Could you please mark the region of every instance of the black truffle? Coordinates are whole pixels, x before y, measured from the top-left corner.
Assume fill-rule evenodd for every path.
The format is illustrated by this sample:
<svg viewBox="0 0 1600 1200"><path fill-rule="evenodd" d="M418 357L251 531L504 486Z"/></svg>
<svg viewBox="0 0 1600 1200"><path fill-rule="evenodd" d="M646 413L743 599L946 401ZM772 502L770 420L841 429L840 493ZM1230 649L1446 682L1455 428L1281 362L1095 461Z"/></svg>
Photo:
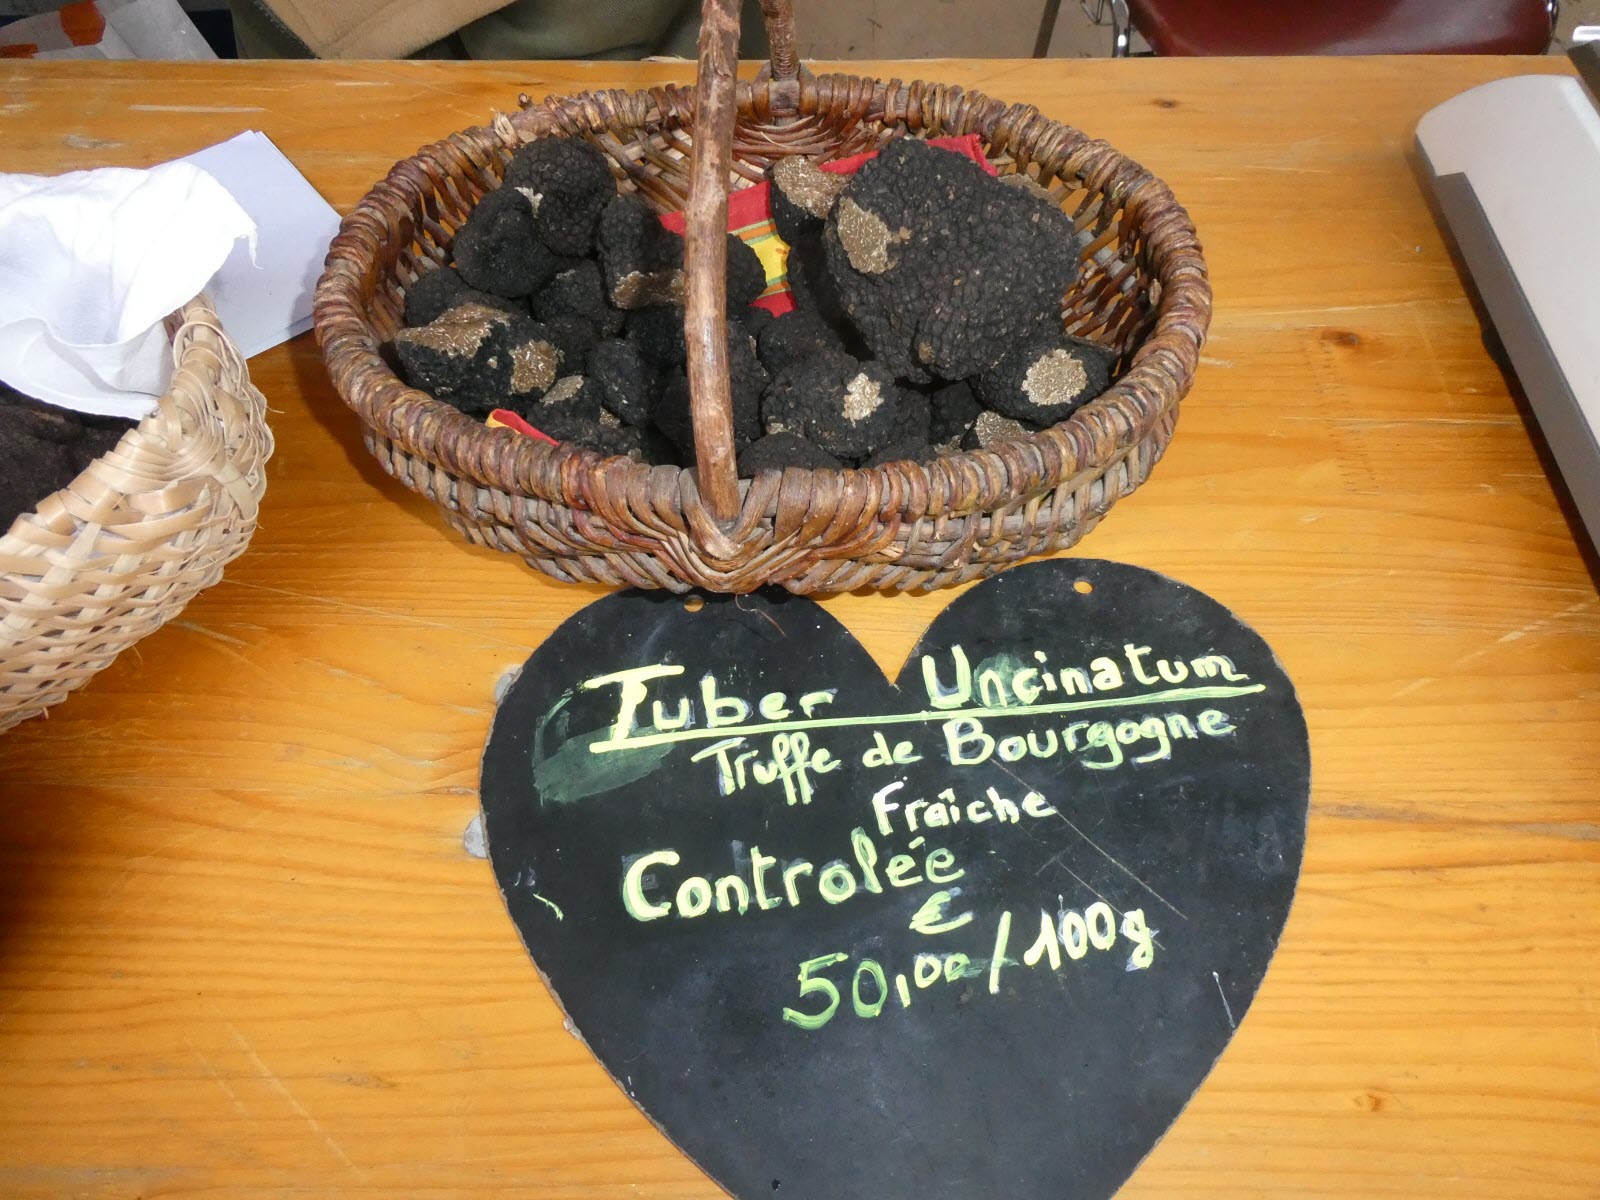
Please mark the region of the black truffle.
<svg viewBox="0 0 1600 1200"><path fill-rule="evenodd" d="M786 468L837 469L844 466L839 460L806 439L794 434L781 432L764 435L740 452L737 457L737 470L740 477L752 477L764 470L781 470Z"/></svg>
<svg viewBox="0 0 1600 1200"><path fill-rule="evenodd" d="M938 456L938 450L924 439L912 437L894 440L877 451L865 461L864 466L875 467L895 462L904 462L926 463L934 461Z"/></svg>
<svg viewBox="0 0 1600 1200"><path fill-rule="evenodd" d="M1061 299L1078 271L1077 235L1066 214L1019 189L998 183L968 158L902 137L861 168L839 196L823 233L827 262L846 309L876 357L895 374L913 381L966 378L991 366L1018 341L1057 320Z"/></svg>
<svg viewBox="0 0 1600 1200"><path fill-rule="evenodd" d="M682 305L684 298L684 238L666 229L651 206L636 192L611 198L600 218L597 241L607 298L616 307L630 310L659 305Z"/></svg>
<svg viewBox="0 0 1600 1200"><path fill-rule="evenodd" d="M821 171L818 159L797 156L777 159L770 171L770 202L775 228L780 238L791 245L803 234L819 232L839 193L849 181L848 175Z"/></svg>
<svg viewBox="0 0 1600 1200"><path fill-rule="evenodd" d="M761 402L763 394L771 382L771 376L759 361L754 340L740 328L729 330L728 345L728 359L735 439L736 446L749 444L761 436Z"/></svg>
<svg viewBox="0 0 1600 1200"><path fill-rule="evenodd" d="M532 312L540 321L549 322L560 316L578 316L591 323L602 337L616 336L623 328L624 314L606 302L600 266L593 261L585 260L560 271L532 300Z"/></svg>
<svg viewBox="0 0 1600 1200"><path fill-rule="evenodd" d="M762 434L762 397L771 379L757 358L751 339L740 330L732 330L728 340L728 360L733 423L733 439L736 452L755 441ZM690 392L686 373L677 372L672 375L651 408L653 424L675 447L686 460L693 460L693 427L690 412Z"/></svg>
<svg viewBox="0 0 1600 1200"><path fill-rule="evenodd" d="M982 410L971 385L962 379L935 388L927 392L931 413L929 439L937 445L959 444Z"/></svg>
<svg viewBox="0 0 1600 1200"><path fill-rule="evenodd" d="M990 410L983 410L961 441L962 448L969 450L992 447L1002 442L1027 439L1034 431L1021 422Z"/></svg>
<svg viewBox="0 0 1600 1200"><path fill-rule="evenodd" d="M440 267L424 271L407 289L404 296L403 320L406 325L414 327L426 325L450 309L468 303L476 303L517 313L523 307L515 300L471 288L452 267Z"/></svg>
<svg viewBox="0 0 1600 1200"><path fill-rule="evenodd" d="M557 255L580 257L590 254L594 247L596 229L601 213L617 192L606 158L594 145L580 138L544 137L519 148L508 165L503 185L521 193L529 202L535 232L543 243Z"/></svg>
<svg viewBox="0 0 1600 1200"><path fill-rule="evenodd" d="M846 346L836 332L815 312L796 310L773 320L763 327L758 337L758 353L764 365L774 374L782 371L793 363L825 354L843 352Z"/></svg>
<svg viewBox="0 0 1600 1200"><path fill-rule="evenodd" d="M407 383L468 413L483 413L494 407L497 399L509 389L514 371L509 334L513 318L502 310L469 303L450 310L425 326L399 330L393 343Z"/></svg>
<svg viewBox="0 0 1600 1200"><path fill-rule="evenodd" d="M740 314L761 296L767 285L765 268L755 250L731 232L727 236L726 265L726 307L731 314Z"/></svg>
<svg viewBox="0 0 1600 1200"><path fill-rule="evenodd" d="M682 365L687 357L684 308L668 306L656 306L629 312L626 321L626 337L646 360L660 367Z"/></svg>
<svg viewBox="0 0 1600 1200"><path fill-rule="evenodd" d="M860 362L845 353L831 353L793 363L775 379L764 400L763 418L767 433L788 432L808 437L826 451L846 461L865 458L889 441L895 425L898 386L882 364Z"/></svg>
<svg viewBox="0 0 1600 1200"><path fill-rule="evenodd" d="M542 288L560 269L561 261L535 236L531 209L526 198L514 188L501 188L484 195L457 233L452 248L456 269L469 286L501 296L516 298L528 296Z"/></svg>
<svg viewBox="0 0 1600 1200"><path fill-rule="evenodd" d="M57 444L68 445L77 442L83 434L84 423L89 420L114 421L126 427L132 424L115 418L91 418L86 415L33 399L0 382L0 429L4 435Z"/></svg>
<svg viewBox="0 0 1600 1200"><path fill-rule="evenodd" d="M562 354L561 370L564 375L583 371L589 354L601 339L594 326L580 316L562 315L542 323L549 339Z"/></svg>
<svg viewBox="0 0 1600 1200"><path fill-rule="evenodd" d="M978 399L991 409L1024 422L1042 426L1058 423L1107 388L1115 354L1097 344L1048 330L1028 338L1009 351L997 364L973 380Z"/></svg>
<svg viewBox="0 0 1600 1200"><path fill-rule="evenodd" d="M555 381L536 404L528 410L530 422L543 429L542 421L581 419L585 421L601 422L602 416L601 390L591 378L578 374L567 374ZM613 418L607 425L614 426L618 423Z"/></svg>
<svg viewBox="0 0 1600 1200"><path fill-rule="evenodd" d="M752 306L740 313L740 318L746 332L759 341L760 334L777 318L768 308L758 306Z"/></svg>
<svg viewBox="0 0 1600 1200"><path fill-rule="evenodd" d="M646 462L653 446L643 430L606 422L603 418L591 418L575 413L549 411L539 412L528 418L533 426L560 443L570 443L594 450L604 456L623 456Z"/></svg>
<svg viewBox="0 0 1600 1200"><path fill-rule="evenodd" d="M868 348L858 333L830 268L824 241L823 230L806 231L790 246L786 261L786 281L797 309L814 313L823 319L843 340L852 353L859 357L869 356Z"/></svg>
<svg viewBox="0 0 1600 1200"><path fill-rule="evenodd" d="M615 338L602 341L590 352L587 361L587 372L600 389L603 405L625 423L634 426L649 425L651 403L661 387L660 369L641 354L633 342Z"/></svg>
<svg viewBox="0 0 1600 1200"><path fill-rule="evenodd" d="M524 316L509 322L503 335L511 366L503 386L493 391L490 380L485 380L478 393L478 407L485 411L498 407L507 407L515 410L542 397L565 372L563 354L556 337L549 328Z"/></svg>
<svg viewBox="0 0 1600 1200"><path fill-rule="evenodd" d="M681 368L668 373L660 391L650 398L650 423L674 448L685 464L692 464L695 458L691 409L691 394L686 373Z"/></svg>
<svg viewBox="0 0 1600 1200"><path fill-rule="evenodd" d="M462 302L461 295L472 290L453 268L440 267L422 272L404 292L403 321L408 327L418 327L428 324L449 309Z"/></svg>
<svg viewBox="0 0 1600 1200"><path fill-rule="evenodd" d="M890 441L894 443L907 442L930 443L932 432L933 412L931 402L927 396L910 388L902 388L897 396L895 422L890 434Z"/></svg>

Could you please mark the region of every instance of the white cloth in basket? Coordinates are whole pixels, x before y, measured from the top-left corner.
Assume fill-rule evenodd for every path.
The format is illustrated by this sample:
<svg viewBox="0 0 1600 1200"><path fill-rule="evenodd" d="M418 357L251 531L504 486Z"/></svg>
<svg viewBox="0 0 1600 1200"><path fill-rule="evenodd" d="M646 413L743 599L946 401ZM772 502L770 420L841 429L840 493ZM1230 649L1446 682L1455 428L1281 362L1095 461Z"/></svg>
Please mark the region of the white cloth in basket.
<svg viewBox="0 0 1600 1200"><path fill-rule="evenodd" d="M81 411L138 418L150 412L170 379L173 364L163 319L202 291L242 237L254 244L255 224L231 194L208 173L186 162L173 162L145 170L108 168L49 177L0 174L0 379L27 395Z"/></svg>

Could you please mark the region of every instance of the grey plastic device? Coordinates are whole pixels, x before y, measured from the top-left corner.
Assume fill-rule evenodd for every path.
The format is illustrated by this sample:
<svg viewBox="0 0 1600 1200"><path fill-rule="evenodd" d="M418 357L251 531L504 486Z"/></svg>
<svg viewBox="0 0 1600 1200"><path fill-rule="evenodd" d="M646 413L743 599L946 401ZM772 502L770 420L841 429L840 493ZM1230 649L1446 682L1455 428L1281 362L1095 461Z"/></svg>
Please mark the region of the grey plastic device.
<svg viewBox="0 0 1600 1200"><path fill-rule="evenodd" d="M1480 85L1429 111L1418 124L1417 143L1440 209L1523 388L1592 541L1600 547L1600 108L1600 42L1577 45L1570 56L1590 88L1566 76L1520 76Z"/></svg>

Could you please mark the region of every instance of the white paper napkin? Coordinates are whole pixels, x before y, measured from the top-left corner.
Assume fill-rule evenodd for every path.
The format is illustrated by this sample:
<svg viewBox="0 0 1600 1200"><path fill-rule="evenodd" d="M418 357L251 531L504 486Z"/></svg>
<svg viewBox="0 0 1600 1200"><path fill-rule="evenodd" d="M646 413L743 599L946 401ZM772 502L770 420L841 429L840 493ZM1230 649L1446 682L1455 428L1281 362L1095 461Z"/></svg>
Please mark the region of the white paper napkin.
<svg viewBox="0 0 1600 1200"><path fill-rule="evenodd" d="M161 321L204 289L242 237L254 245L255 224L229 192L210 175L191 164L177 161L143 171L111 168L54 176L0 175L0 378L27 395L82 411L138 418L150 412L171 377L170 349Z"/></svg>

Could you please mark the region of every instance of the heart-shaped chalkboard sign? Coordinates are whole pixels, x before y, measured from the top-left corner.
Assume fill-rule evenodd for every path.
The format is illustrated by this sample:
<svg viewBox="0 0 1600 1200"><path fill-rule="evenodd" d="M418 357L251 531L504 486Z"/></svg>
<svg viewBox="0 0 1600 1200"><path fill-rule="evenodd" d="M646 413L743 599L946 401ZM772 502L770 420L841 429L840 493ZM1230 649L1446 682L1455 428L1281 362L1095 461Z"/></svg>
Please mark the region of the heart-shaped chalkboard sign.
<svg viewBox="0 0 1600 1200"><path fill-rule="evenodd" d="M630 591L595 602L564 623L532 656L500 706L482 763L482 800L492 862L513 921L578 1033L640 1108L720 1184L742 1200L1092 1199L1112 1195L1170 1125L1221 1053L1260 985L1291 904L1303 851L1309 788L1308 734L1291 684L1267 644L1223 607L1192 589L1140 568L1079 558L1017 567L966 592L937 617L891 687L852 635L812 601L783 594L693 598Z"/></svg>

